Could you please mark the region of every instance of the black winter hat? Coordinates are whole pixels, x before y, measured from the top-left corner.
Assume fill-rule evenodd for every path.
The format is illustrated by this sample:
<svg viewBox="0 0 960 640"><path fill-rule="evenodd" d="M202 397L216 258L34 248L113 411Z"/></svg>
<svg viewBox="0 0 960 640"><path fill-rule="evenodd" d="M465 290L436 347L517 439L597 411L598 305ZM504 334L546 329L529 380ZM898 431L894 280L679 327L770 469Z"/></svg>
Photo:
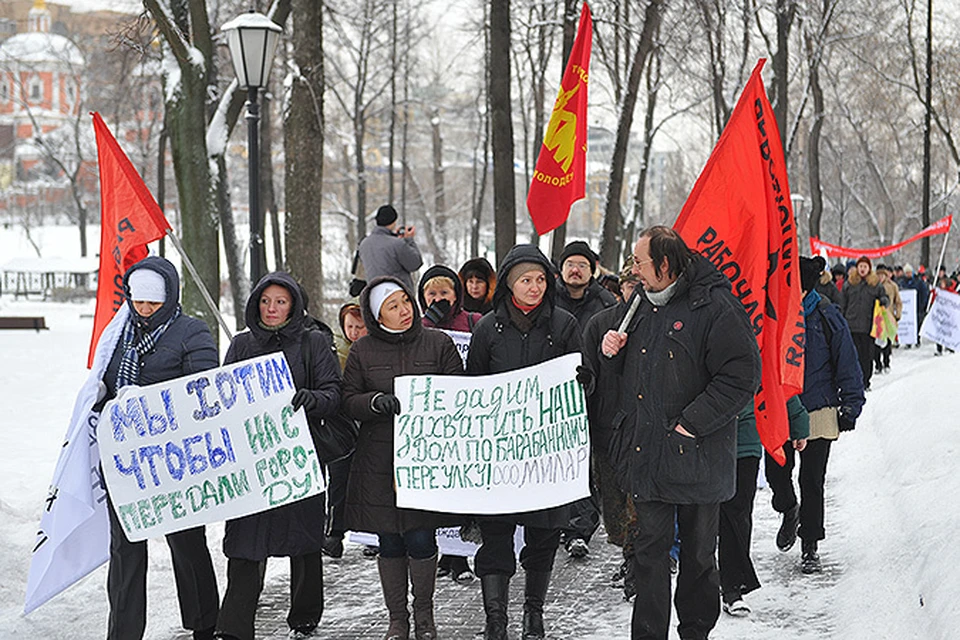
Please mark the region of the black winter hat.
<svg viewBox="0 0 960 640"><path fill-rule="evenodd" d="M591 249L587 243L582 241L575 241L566 245L560 257L559 264L561 270L566 259L574 255L584 256L589 261L590 265L591 273L595 272L597 264L597 255Z"/></svg>
<svg viewBox="0 0 960 640"><path fill-rule="evenodd" d="M388 204L379 207L376 216L376 224L379 226L387 226L395 222L398 218L397 212L392 205Z"/></svg>
<svg viewBox="0 0 960 640"><path fill-rule="evenodd" d="M826 266L826 262L824 258L820 256L816 256L812 258L801 256L799 260L799 267L802 290L808 292L813 291L819 279L821 274Z"/></svg>

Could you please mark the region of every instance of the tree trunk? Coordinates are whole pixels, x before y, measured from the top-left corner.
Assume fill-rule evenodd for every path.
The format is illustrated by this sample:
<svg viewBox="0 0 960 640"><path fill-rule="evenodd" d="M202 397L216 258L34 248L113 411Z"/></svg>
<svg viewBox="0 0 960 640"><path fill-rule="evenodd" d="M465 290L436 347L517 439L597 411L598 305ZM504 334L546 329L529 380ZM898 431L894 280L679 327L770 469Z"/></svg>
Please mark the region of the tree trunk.
<svg viewBox="0 0 960 640"><path fill-rule="evenodd" d="M437 230L441 238L446 238L446 214L443 156L443 142L440 124L440 111L436 108L431 116L433 163L434 205Z"/></svg>
<svg viewBox="0 0 960 640"><path fill-rule="evenodd" d="M647 100L644 121L643 156L635 194L634 211L621 244L621 256L631 251L639 229L643 229L647 227L645 206L646 184L649 173L649 165L654 134L654 116L657 103L658 89L660 81L660 56L654 51L647 77ZM608 266L619 269L620 264L615 263Z"/></svg>
<svg viewBox="0 0 960 640"><path fill-rule="evenodd" d="M322 177L324 132L323 103L324 79L323 70L322 3L311 0L292 0L293 30L292 40L295 66L299 71L292 84L289 105L284 124L286 219L285 233L288 265L291 273L307 292L317 315L323 298L321 206L323 192ZM364 224L364 210L358 206L360 225Z"/></svg>
<svg viewBox="0 0 960 640"><path fill-rule="evenodd" d="M169 125L171 153L173 160L181 214L181 239L184 250L194 265L199 276L215 301L219 298L219 232L215 193L206 146L206 107L207 85L203 75L181 68L180 95L166 106L165 119ZM203 319L208 325L215 339L219 337L219 326L215 315L206 305L197 283L188 275L183 275L183 309L187 314Z"/></svg>
<svg viewBox="0 0 960 640"><path fill-rule="evenodd" d="M494 210L497 260L499 264L516 242L516 219L513 129L511 113L511 72L510 55L511 47L510 0L490 0L490 58L489 89L491 110Z"/></svg>
<svg viewBox="0 0 960 640"><path fill-rule="evenodd" d="M813 112L811 128L807 143L807 161L810 208L809 221L809 231L810 237L821 237L820 229L823 212L823 197L821 180L820 153L820 142L824 119L824 99L819 70L819 59L816 55L812 38L806 37L806 45L808 56L810 89L813 101Z"/></svg>
<svg viewBox="0 0 960 640"><path fill-rule="evenodd" d="M232 208L225 156L221 154L216 157L216 162L218 170L217 191L217 202L225 255L228 266L228 274L235 319L235 327L238 332L245 328L245 309L246 301L250 291L250 284L245 270L242 256L238 250L239 244L237 240L235 219L232 213Z"/></svg>
<svg viewBox="0 0 960 640"><path fill-rule="evenodd" d="M653 36L657 32L661 18L662 0L651 0L645 11L643 29L634 56L618 122L617 135L612 160L603 226L600 253L600 264L610 265L615 263L620 244L619 233L622 228L621 198L629 137L642 73L647 58L653 46Z"/></svg>

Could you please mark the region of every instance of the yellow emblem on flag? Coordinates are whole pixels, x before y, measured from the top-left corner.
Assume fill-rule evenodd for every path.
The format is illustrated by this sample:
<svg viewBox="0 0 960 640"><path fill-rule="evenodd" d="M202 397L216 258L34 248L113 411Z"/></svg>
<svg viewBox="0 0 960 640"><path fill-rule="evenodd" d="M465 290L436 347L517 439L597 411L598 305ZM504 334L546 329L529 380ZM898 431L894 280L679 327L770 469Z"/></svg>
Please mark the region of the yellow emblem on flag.
<svg viewBox="0 0 960 640"><path fill-rule="evenodd" d="M568 171L573 160L576 144L576 130L577 114L563 110L579 88L579 82L571 90L565 91L561 88L550 119L544 138L544 146L550 151L554 152L554 159L561 167L564 172Z"/></svg>

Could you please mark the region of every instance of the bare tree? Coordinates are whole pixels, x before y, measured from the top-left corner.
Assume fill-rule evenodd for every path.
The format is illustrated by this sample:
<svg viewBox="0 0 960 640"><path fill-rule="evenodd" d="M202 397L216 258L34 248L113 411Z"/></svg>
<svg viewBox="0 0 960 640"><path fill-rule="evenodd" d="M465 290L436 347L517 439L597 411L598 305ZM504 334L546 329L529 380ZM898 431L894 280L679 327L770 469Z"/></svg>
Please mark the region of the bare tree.
<svg viewBox="0 0 960 640"><path fill-rule="evenodd" d="M493 167L494 216L496 232L496 255L499 264L516 242L516 216L513 125L512 121L510 44L511 40L510 0L490 0L490 49L489 62L491 71L488 76L491 117Z"/></svg>

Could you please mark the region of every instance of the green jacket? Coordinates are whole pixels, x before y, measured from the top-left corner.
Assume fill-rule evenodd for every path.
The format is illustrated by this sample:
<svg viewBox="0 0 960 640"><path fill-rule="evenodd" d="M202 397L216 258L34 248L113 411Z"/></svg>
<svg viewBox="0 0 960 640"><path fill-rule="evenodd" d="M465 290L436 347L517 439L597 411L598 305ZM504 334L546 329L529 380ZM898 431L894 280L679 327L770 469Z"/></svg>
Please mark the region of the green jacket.
<svg viewBox="0 0 960 640"><path fill-rule="evenodd" d="M738 415L737 452L737 458L752 457L762 457L763 451L756 425L753 399ZM809 437L809 415L800 401L799 396L793 396L786 403L789 421L790 435L790 440L797 440Z"/></svg>

